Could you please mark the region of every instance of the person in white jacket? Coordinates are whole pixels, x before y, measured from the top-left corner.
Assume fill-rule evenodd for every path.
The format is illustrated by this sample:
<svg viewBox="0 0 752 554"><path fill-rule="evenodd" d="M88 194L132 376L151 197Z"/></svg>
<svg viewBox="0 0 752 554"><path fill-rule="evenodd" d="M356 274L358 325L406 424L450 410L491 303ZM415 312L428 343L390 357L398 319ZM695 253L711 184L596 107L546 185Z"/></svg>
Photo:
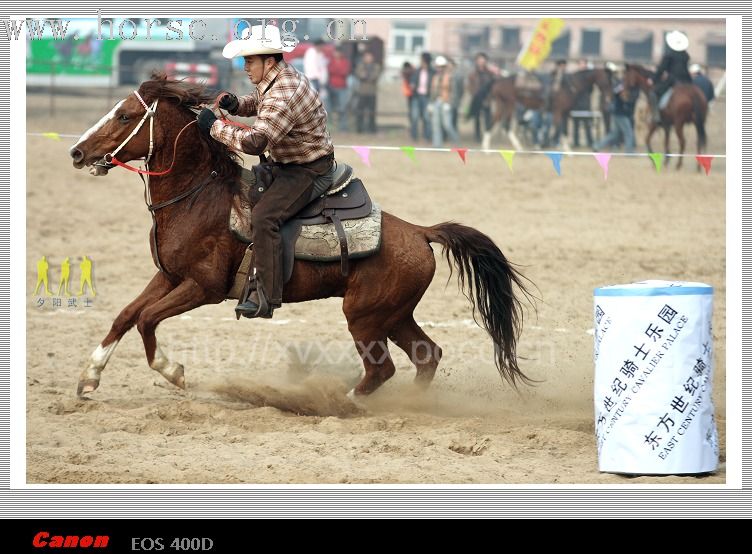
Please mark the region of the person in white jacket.
<svg viewBox="0 0 752 554"><path fill-rule="evenodd" d="M318 39L305 52L303 60L304 68L304 73L311 83L314 89L318 92L321 99L327 112L329 112L327 88L328 80L328 60L323 51L324 40Z"/></svg>

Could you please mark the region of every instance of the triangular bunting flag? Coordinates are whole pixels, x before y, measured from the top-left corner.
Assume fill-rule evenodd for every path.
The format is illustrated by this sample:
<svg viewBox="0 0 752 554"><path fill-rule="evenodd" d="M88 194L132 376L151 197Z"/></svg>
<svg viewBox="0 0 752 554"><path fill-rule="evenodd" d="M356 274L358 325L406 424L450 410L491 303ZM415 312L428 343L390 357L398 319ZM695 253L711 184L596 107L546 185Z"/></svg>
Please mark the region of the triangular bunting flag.
<svg viewBox="0 0 752 554"><path fill-rule="evenodd" d="M653 162L657 173L661 172L662 162L664 157L662 153L649 153L648 155Z"/></svg>
<svg viewBox="0 0 752 554"><path fill-rule="evenodd" d="M609 162L611 158L611 154L607 153L595 153L594 156L601 167L604 173L604 180L607 180Z"/></svg>
<svg viewBox="0 0 752 554"><path fill-rule="evenodd" d="M562 153L558 152L546 152L546 155L551 159L553 166L555 170L560 177L561 174L561 165Z"/></svg>
<svg viewBox="0 0 752 554"><path fill-rule="evenodd" d="M511 172L512 170L513 172L513 160L515 153L515 151L509 150L499 150L500 153L506 162Z"/></svg>
<svg viewBox="0 0 752 554"><path fill-rule="evenodd" d="M463 163L466 163L466 154L468 149L466 148L452 148L452 151L457 152L461 159L462 159Z"/></svg>
<svg viewBox="0 0 752 554"><path fill-rule="evenodd" d="M46 132L41 134L43 135L41 136L55 140L60 141L61 139L60 135L58 133L54 132Z"/></svg>
<svg viewBox="0 0 752 554"><path fill-rule="evenodd" d="M415 147L411 146L403 146L399 148L414 162L416 161L415 152Z"/></svg>
<svg viewBox="0 0 752 554"><path fill-rule="evenodd" d="M706 175L709 175L713 158L713 155L697 155L696 158L697 161L705 170Z"/></svg>
<svg viewBox="0 0 752 554"><path fill-rule="evenodd" d="M370 147L366 146L352 146L353 150L358 154L362 161L366 166L371 167L370 160Z"/></svg>

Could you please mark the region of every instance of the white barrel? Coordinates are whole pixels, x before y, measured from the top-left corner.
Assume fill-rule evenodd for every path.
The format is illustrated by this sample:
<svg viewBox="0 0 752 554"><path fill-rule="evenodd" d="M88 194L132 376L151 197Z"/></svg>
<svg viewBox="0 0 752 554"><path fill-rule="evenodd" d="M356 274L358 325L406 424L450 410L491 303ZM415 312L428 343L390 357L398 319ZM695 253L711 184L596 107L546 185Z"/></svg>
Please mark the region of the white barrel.
<svg viewBox="0 0 752 554"><path fill-rule="evenodd" d="M595 381L594 385L595 423L600 471L633 474L693 474L715 471L718 466L718 440L711 395L713 374L712 314L713 287L700 283L660 281L647 281L631 284L602 287L594 290Z"/></svg>

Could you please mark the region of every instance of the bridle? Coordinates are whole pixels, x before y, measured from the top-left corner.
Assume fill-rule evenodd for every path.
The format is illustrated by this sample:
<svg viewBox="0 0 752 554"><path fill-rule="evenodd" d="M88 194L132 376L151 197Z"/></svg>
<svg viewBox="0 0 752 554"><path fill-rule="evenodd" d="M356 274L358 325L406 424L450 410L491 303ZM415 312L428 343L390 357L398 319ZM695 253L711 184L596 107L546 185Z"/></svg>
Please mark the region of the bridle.
<svg viewBox="0 0 752 554"><path fill-rule="evenodd" d="M157 228L156 211L192 196L189 208L191 208L199 192L212 180L217 176L217 171L211 171L209 177L190 189L168 200L156 204L152 203L149 177L167 175L172 171L176 156L178 142L185 129L196 122L195 118L189 122L178 132L173 145L173 156L169 167L162 171L150 171L148 165L154 150L154 121L159 99L155 99L150 106L146 104L138 91L134 89L133 93L145 109L145 112L138 124L113 152L106 154L100 161L93 164L108 169L119 166L139 174L145 186L144 196L146 205L152 216L153 224L152 243L155 263L161 272L166 273L159 259L157 243ZM119 160L114 156L138 133L148 119L149 123L149 147L148 154L143 158L145 170L140 169ZM195 113L195 109L189 108Z"/></svg>

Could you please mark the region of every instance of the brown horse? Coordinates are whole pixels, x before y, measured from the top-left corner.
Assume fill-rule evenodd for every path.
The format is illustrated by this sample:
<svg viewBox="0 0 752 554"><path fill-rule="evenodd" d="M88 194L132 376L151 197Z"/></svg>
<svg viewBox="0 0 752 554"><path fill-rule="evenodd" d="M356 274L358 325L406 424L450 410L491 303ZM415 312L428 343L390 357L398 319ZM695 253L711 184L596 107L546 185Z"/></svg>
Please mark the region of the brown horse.
<svg viewBox="0 0 752 554"><path fill-rule="evenodd" d="M584 69L571 74L567 74L558 90L553 92L551 100L551 110L553 115L552 126L554 130L553 143L556 144L562 134L566 135L565 126L570 113L576 104L578 97L590 90L594 85L598 87L600 92L601 108L602 113L606 113L605 106L611 101L612 95L610 77L606 69Z"/></svg>
<svg viewBox="0 0 752 554"><path fill-rule="evenodd" d="M664 129L664 151L666 166L669 160L670 130L672 125L679 139L680 149L680 155L684 154L686 142L684 135L684 126L689 123L694 123L697 134L697 154L701 154L706 147L707 139L705 128L705 121L707 114L707 101L701 89L694 84L684 83L678 83L673 86L673 92L665 108L660 110L661 120L659 124L651 120L648 132L645 140L648 151L653 152L651 141L652 135L659 126ZM624 78L625 89L638 86L647 96L653 87L648 81L652 76L652 72L639 65L633 64L626 64ZM680 156L677 165L677 170L682 167L683 156ZM697 168L699 172L700 166L698 162Z"/></svg>
<svg viewBox="0 0 752 554"><path fill-rule="evenodd" d="M506 130L515 148L521 149L519 143L511 127L512 117L518 104L528 109L543 110L547 108L544 89L529 89L517 86L517 75L497 78L491 87L489 93L495 106L492 128L484 135L483 148L490 149L490 140L501 125ZM605 69L586 69L566 75L559 89L552 92L550 107L554 132L553 142L558 142L570 113L574 107L578 97L596 85L601 92L602 113L612 95L609 74ZM546 143L550 139L546 136Z"/></svg>
<svg viewBox="0 0 752 554"><path fill-rule="evenodd" d="M76 168L90 166L94 174L105 174L117 164L144 157L154 170L146 185L146 198L156 222L150 237L155 264L160 268L140 295L119 313L106 337L96 349L79 379L78 394L90 393L98 387L102 371L122 336L135 324L142 337L149 366L177 386L185 388L183 365L168 359L158 345L154 330L161 321L205 304L226 300L247 245L236 239L227 226L232 200L240 171L236 156L219 142L202 136L196 126L194 108L215 100L201 87L156 75L113 108L69 150ZM464 288L480 323L495 342L495 361L501 376L513 385L530 381L519 368L516 357L516 346L522 323L521 293L530 300L523 278L489 237L474 229L453 222L428 227L416 226L384 212L382 223L383 238L378 254L352 262L349 276L343 277L339 264L296 260L291 278L284 290L283 302L297 302L341 296L347 324L366 371L352 393L362 395L373 392L396 372L387 348L387 338L407 353L417 369L416 382L427 386L433 379L442 351L414 320L412 313L434 276L435 264L431 241L443 245L448 262L456 267L460 286Z"/></svg>

